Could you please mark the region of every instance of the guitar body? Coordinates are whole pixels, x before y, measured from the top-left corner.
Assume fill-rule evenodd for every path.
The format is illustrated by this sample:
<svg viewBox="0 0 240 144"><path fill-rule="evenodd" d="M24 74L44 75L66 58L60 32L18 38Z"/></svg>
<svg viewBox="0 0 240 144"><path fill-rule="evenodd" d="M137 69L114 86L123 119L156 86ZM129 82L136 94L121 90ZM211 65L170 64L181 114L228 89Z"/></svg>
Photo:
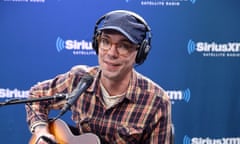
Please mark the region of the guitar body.
<svg viewBox="0 0 240 144"><path fill-rule="evenodd" d="M58 119L54 121L49 123L49 129L50 133L54 135L56 140L58 144L100 144L100 141L97 135L91 133L87 133L80 135L74 135L71 131L68 125L63 121L59 119ZM29 143L30 144L36 144L37 139L35 135L33 135L30 140Z"/></svg>

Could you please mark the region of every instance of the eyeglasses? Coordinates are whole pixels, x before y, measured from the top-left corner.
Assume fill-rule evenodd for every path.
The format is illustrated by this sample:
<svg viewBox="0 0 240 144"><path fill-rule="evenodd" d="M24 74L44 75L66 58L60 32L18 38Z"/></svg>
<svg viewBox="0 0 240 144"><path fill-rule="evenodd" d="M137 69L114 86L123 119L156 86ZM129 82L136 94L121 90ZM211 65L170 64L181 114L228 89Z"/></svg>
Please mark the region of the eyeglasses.
<svg viewBox="0 0 240 144"><path fill-rule="evenodd" d="M117 49L118 54L124 56L128 56L129 53L138 49L138 45L135 45L127 41L121 41L117 43L113 43L109 38L103 37L100 36L99 39L99 49L100 47L103 51L107 51L111 49L113 44L114 44L116 49Z"/></svg>

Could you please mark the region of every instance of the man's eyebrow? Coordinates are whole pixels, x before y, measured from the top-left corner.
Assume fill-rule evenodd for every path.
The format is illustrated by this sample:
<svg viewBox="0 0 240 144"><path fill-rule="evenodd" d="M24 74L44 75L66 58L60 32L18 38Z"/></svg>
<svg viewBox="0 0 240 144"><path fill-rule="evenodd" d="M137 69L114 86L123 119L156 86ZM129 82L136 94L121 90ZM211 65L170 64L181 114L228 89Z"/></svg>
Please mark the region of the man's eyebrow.
<svg viewBox="0 0 240 144"><path fill-rule="evenodd" d="M132 44L131 40L130 42L125 36L123 37L118 41L123 42L127 42L131 44ZM103 33L102 36L104 38L110 38L108 39L112 38L109 36L112 34Z"/></svg>

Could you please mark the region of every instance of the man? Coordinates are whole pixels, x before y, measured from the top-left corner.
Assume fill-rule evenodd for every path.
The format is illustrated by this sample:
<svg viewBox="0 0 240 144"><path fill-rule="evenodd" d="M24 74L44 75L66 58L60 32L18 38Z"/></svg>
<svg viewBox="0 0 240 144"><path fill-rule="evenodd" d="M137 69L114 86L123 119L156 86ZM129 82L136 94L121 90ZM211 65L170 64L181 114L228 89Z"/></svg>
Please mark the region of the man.
<svg viewBox="0 0 240 144"><path fill-rule="evenodd" d="M171 140L171 103L165 91L158 85L149 79L134 70L134 66L143 63L150 49L150 39L151 41L150 29L144 19L135 13L128 11L121 10L109 12L98 20L94 31L93 46L98 56L99 66L92 67L81 65L73 67L69 72L59 75L52 79L39 83L31 88L30 93L31 98L50 96L60 93L71 93L75 88L84 75L89 74L95 78L91 84L78 99L71 108L73 121L75 122L80 134L89 133L93 133L97 135L102 143L117 143L121 144L130 143L169 144ZM57 101L52 100L50 101L35 102L26 107L27 113L27 120L31 130L37 138L38 142L42 144L46 143L43 138L43 136L52 140L56 140L55 136L49 132L48 123L48 113L50 109L61 109L66 101ZM100 23L103 23L100 28Z"/></svg>

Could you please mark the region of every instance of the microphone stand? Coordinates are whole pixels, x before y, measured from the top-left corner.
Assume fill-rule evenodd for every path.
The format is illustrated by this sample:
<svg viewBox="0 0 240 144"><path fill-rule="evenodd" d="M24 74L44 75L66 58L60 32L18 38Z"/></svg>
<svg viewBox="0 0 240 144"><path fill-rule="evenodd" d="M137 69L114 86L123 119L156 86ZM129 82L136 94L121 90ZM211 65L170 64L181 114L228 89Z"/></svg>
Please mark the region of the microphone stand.
<svg viewBox="0 0 240 144"><path fill-rule="evenodd" d="M17 104L27 103L27 104L30 108L32 107L28 105L28 103L35 102L43 101L52 100L62 100L68 98L68 94L55 94L57 95L50 96L46 96L38 98L34 98L20 99L11 99L4 102L0 102L0 107L8 105L12 105ZM48 138L44 136L41 136L39 139L41 138L49 144L57 144L57 143ZM60 117L60 115L56 117L53 119L55 120Z"/></svg>
<svg viewBox="0 0 240 144"><path fill-rule="evenodd" d="M8 105L20 104L25 103L37 102L41 101L52 100L62 100L67 98L68 96L68 94L55 94L57 95L49 96L44 96L39 98L35 98L19 99L11 99L4 102L0 102L0 107Z"/></svg>

